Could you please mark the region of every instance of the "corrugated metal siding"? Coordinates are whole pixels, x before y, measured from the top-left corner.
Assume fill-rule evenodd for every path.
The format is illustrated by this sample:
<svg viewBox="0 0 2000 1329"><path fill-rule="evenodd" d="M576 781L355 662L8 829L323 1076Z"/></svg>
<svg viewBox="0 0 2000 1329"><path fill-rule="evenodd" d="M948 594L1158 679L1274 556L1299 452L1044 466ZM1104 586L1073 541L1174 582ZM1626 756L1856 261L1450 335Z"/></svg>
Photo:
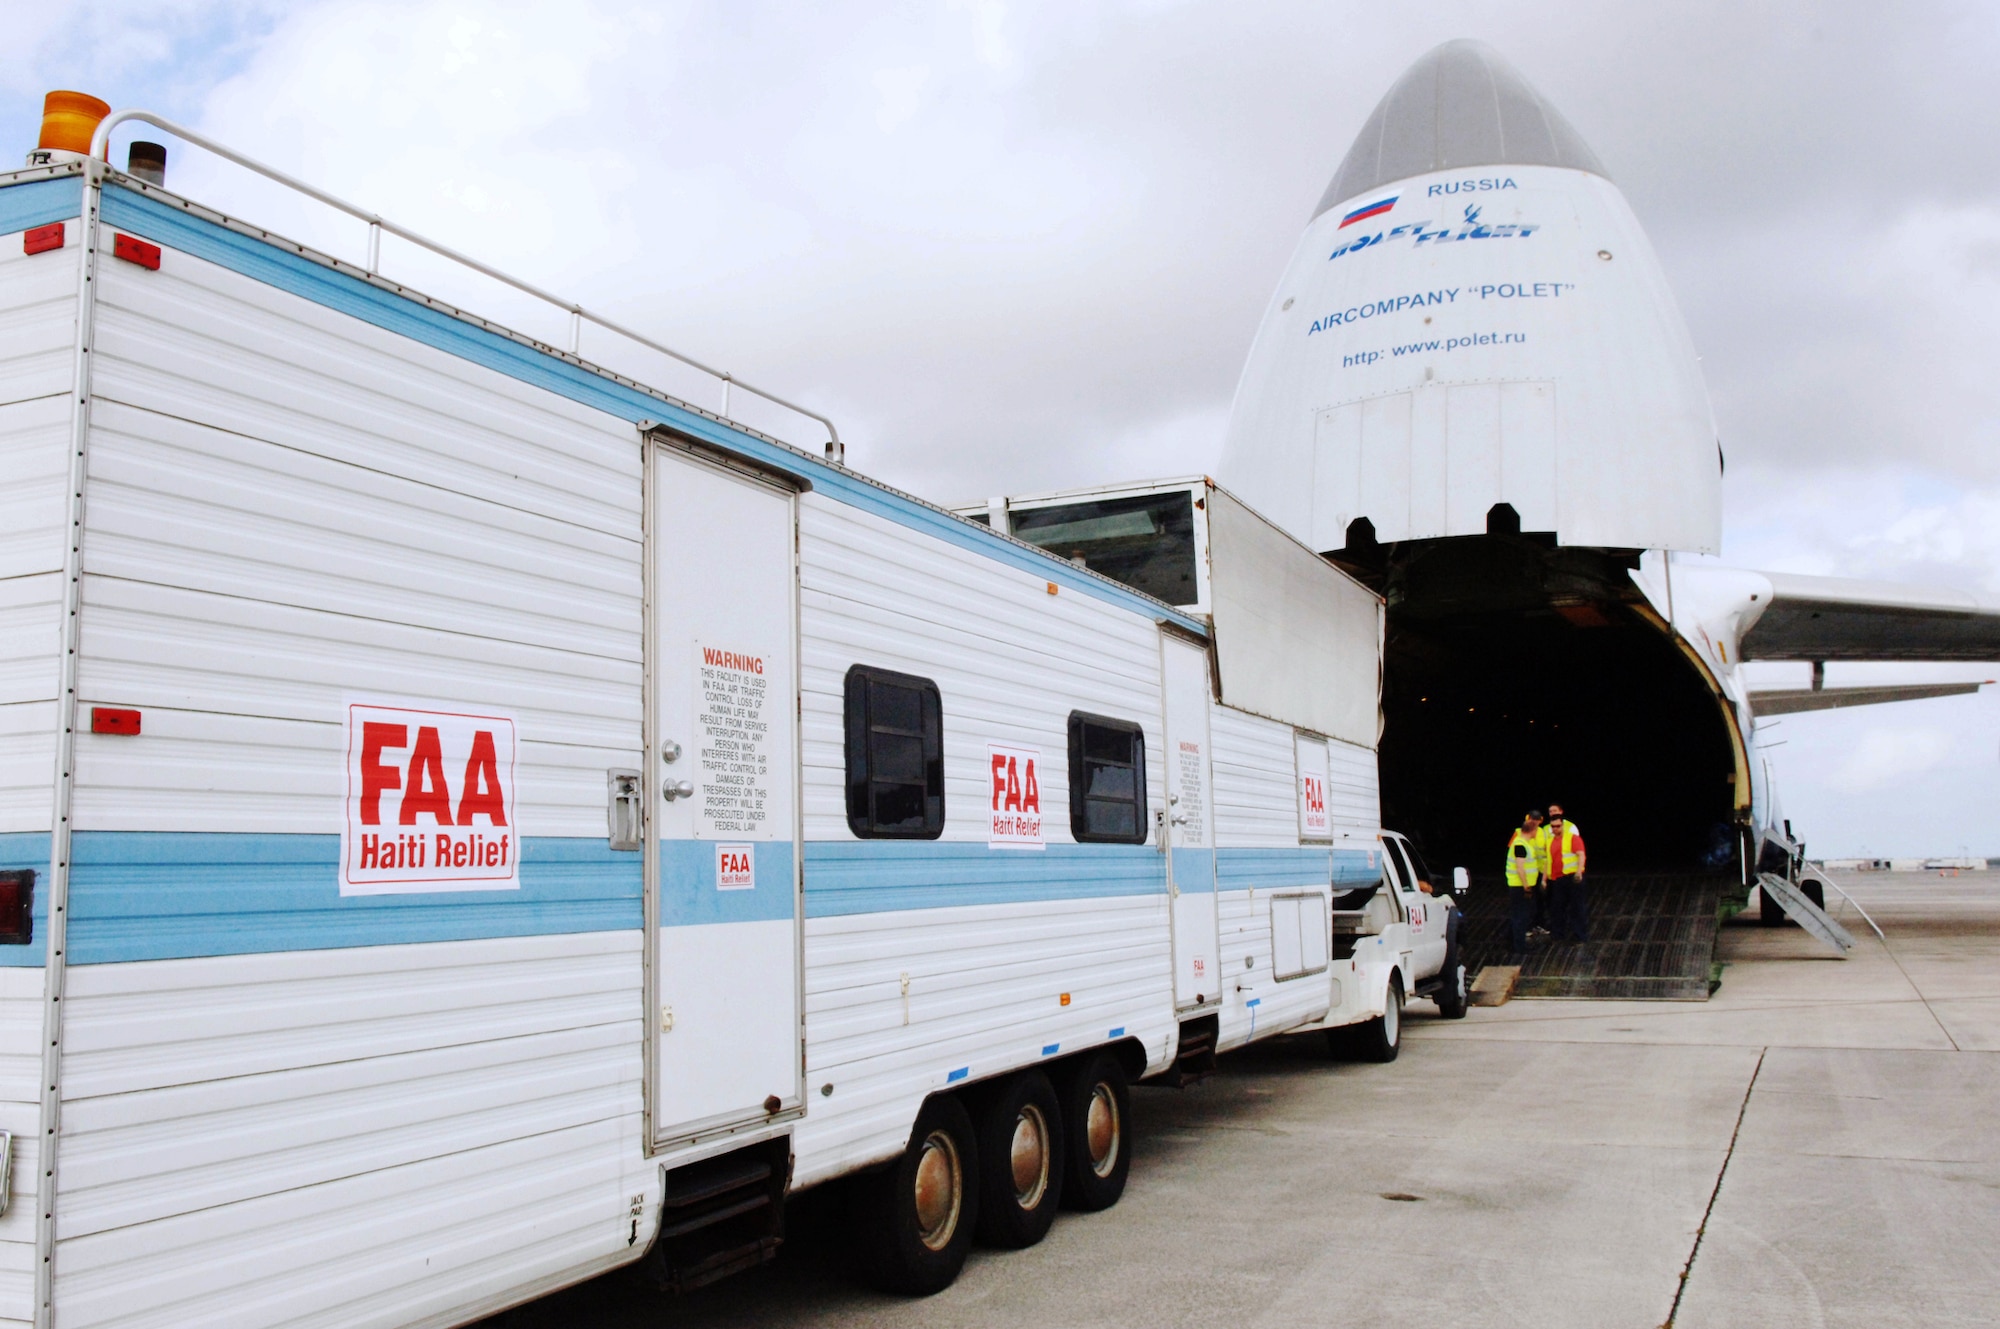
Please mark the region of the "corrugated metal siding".
<svg viewBox="0 0 2000 1329"><path fill-rule="evenodd" d="M1327 1008L1330 986L1325 975L1304 976L1277 983L1273 967L1270 903L1271 889L1324 887L1330 876L1331 857L1321 846L1302 846L1299 837L1294 728L1223 705L1211 711L1220 891L1218 900L1222 966L1228 982L1220 1018L1220 1047L1234 1046L1320 1017ZM1251 890L1228 889L1232 878L1264 878L1267 884ZM1329 750L1350 746L1329 740Z"/></svg>
<svg viewBox="0 0 2000 1329"><path fill-rule="evenodd" d="M1331 739L1327 742L1329 775L1328 812L1336 838L1356 838L1371 841L1380 828L1379 768L1376 752L1367 748Z"/></svg>
<svg viewBox="0 0 2000 1329"><path fill-rule="evenodd" d="M18 231L0 238L0 649L0 834L50 829L59 658L66 484L74 350L78 247L71 224L67 250L25 255Z"/></svg>
<svg viewBox="0 0 2000 1329"><path fill-rule="evenodd" d="M40 1051L43 1022L44 971L41 967L0 968L0 1128L14 1133L12 1189L8 1211L0 1220L0 1325L32 1323L34 1300L36 1186L39 1174L39 1101Z"/></svg>
<svg viewBox="0 0 2000 1329"><path fill-rule="evenodd" d="M1158 629L1144 619L1068 592L1050 596L1044 580L914 534L880 518L809 495L801 504L802 742L807 840L856 846L844 813L843 680L848 667L860 662L931 678L940 688L944 729L947 842L984 845L989 807L988 742L1038 748L1042 754L1041 799L1050 844L1068 845L1067 718L1072 709L1132 719L1146 732L1150 807L1163 798ZM1172 1030L1171 954L1162 859L1144 857L1160 885L1149 894L810 917L805 931L809 1114L798 1132L800 1181L807 1184L901 1148L919 1102L961 1067L970 1081L1042 1059L1049 1044L1065 1052L1104 1042L1120 1026L1163 1059ZM900 981L911 978L907 1022ZM805 881L811 910L813 852ZM992 851L1004 861L1025 851Z"/></svg>
<svg viewBox="0 0 2000 1329"><path fill-rule="evenodd" d="M99 294L79 696L145 711L141 738L79 735L75 821L83 831L257 832L320 838L340 825L342 698L356 692L507 708L522 719L520 833L603 841L605 767L639 764L641 702L640 449L630 425L170 249L159 272L107 262ZM640 1138L640 932L614 931L72 966L68 977L56 1277L63 1324L406 1324L629 1252L631 1196L658 1193ZM87 953L89 919L72 920L74 954Z"/></svg>
<svg viewBox="0 0 2000 1329"><path fill-rule="evenodd" d="M57 1274L63 1325L396 1324L624 1248L631 1195L658 1191L639 1148L639 933L624 932L75 967L68 978Z"/></svg>
<svg viewBox="0 0 2000 1329"><path fill-rule="evenodd" d="M1043 754L1042 803L1051 841L1068 841L1067 716L1076 709L1132 720L1146 730L1150 807L1160 807L1162 785L1158 629L1147 620L1070 592L1049 596L1044 580L919 535L875 516L810 495L801 503L802 753L805 769L805 837L809 840L851 840L844 813L843 685L848 667L866 663L931 678L940 687L945 729L947 840L985 840L988 809L987 743L994 742L1038 748Z"/></svg>
<svg viewBox="0 0 2000 1329"><path fill-rule="evenodd" d="M1142 1041L1155 1065L1165 1057L1173 1029L1170 943L1164 894L1022 905L978 906L811 919L806 927L807 1116L796 1132L800 1184L810 1184L901 1149L922 1098L947 1086L950 1073L963 1067L970 1082L1108 1041L1114 1027ZM905 973L910 981L907 1015L900 982Z"/></svg>
<svg viewBox="0 0 2000 1329"><path fill-rule="evenodd" d="M1299 842L1293 727L1218 705L1211 710L1217 842L1218 848L1296 846Z"/></svg>
<svg viewBox="0 0 2000 1329"><path fill-rule="evenodd" d="M20 231L0 236L0 867L28 867L38 872L37 943L46 929L46 885L52 816L67 484L79 247L73 222L68 225L65 250L25 255ZM0 967L0 1128L14 1133L13 1193L8 1211L0 1220L0 1325L32 1323L34 1305L36 1185L39 1174L39 1091L45 976L37 948L5 948L0 961L29 960Z"/></svg>
<svg viewBox="0 0 2000 1329"><path fill-rule="evenodd" d="M324 831L338 825L340 704L349 691L514 709L522 718L522 833L603 835L603 768L637 763L640 720L639 445L628 425L171 250L160 272L107 263L99 291L80 696L148 710L147 761L173 773L164 780L139 770L129 742L80 734L76 822L83 828Z"/></svg>

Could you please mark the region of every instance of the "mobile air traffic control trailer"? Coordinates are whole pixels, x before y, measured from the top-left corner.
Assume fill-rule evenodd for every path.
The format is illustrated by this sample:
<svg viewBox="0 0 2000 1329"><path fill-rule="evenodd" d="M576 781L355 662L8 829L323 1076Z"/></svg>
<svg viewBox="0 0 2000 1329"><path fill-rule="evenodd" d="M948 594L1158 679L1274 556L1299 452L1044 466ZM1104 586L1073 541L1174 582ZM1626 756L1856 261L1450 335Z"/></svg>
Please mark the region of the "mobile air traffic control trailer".
<svg viewBox="0 0 2000 1329"><path fill-rule="evenodd" d="M0 1321L52 1325L454 1325L642 1258L663 1283L690 1286L768 1257L788 1192L855 1173L860 1249L881 1282L921 1292L953 1278L974 1233L1003 1247L1038 1240L1061 1201L1090 1209L1116 1202L1132 1155L1126 1086L1336 1010L1328 915L1333 893L1376 881L1371 745L1379 682L1380 602L1237 505L1229 514L1286 576L1325 578L1340 602L1300 653L1282 619L1245 619L1245 642L1266 642L1267 695L1318 709L1297 717L1220 705L1210 621L891 489L806 451L583 360L577 309L568 350L506 330L381 277L372 243L384 231L458 258L371 215L365 265L313 252L105 164L112 128L139 118L350 213L356 210L159 119L125 112L96 124L90 155L55 150L0 184L0 1104L14 1183L0 1229ZM1322 805L1302 833L1299 761L1351 766L1354 799Z"/></svg>

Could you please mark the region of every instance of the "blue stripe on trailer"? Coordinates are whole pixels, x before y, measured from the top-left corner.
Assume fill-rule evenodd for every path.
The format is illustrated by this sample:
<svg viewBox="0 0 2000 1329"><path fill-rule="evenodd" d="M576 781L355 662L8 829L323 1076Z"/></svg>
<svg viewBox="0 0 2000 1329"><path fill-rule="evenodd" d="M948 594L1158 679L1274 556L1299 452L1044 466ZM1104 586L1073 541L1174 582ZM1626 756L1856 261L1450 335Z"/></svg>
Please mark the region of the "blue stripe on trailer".
<svg viewBox="0 0 2000 1329"><path fill-rule="evenodd" d="M1066 560L1000 536L990 530L784 446L751 435L555 355L534 348L311 259L109 183L100 208L104 222L374 325L628 421L652 420L811 481L818 492L912 529L1116 606L1206 635L1205 623L1108 580L1082 572Z"/></svg>
<svg viewBox="0 0 2000 1329"><path fill-rule="evenodd" d="M1054 1055L1060 1050L1060 1043L1055 1043L1043 1046L1041 1055L1046 1056Z"/></svg>
<svg viewBox="0 0 2000 1329"><path fill-rule="evenodd" d="M632 929L642 928L642 866L639 854L611 852L602 838L524 837L518 890L343 897L338 893L339 835L79 831L73 834L68 927L69 963L85 964Z"/></svg>
<svg viewBox="0 0 2000 1329"><path fill-rule="evenodd" d="M45 963L45 948L47 884L51 862L52 838L48 832L17 832L0 834L0 870L31 870L35 872L31 937L30 942L22 945L0 945L0 967L42 967Z"/></svg>
<svg viewBox="0 0 2000 1329"><path fill-rule="evenodd" d="M962 1067L950 1071L947 1076L947 1083L955 1083L968 1077L969 1073L969 1067Z"/></svg>
<svg viewBox="0 0 2000 1329"><path fill-rule="evenodd" d="M81 177L72 177L27 182L0 188L0 234L8 234L81 216Z"/></svg>
<svg viewBox="0 0 2000 1329"><path fill-rule="evenodd" d="M1216 850L1197 848L1174 848L1172 852L1174 884L1183 893L1212 893L1217 889Z"/></svg>
<svg viewBox="0 0 2000 1329"><path fill-rule="evenodd" d="M794 917L796 898L793 844L789 841L753 843L753 889L718 890L716 851L720 842L708 840L668 840L660 844L660 926L680 926L777 920Z"/></svg>
<svg viewBox="0 0 2000 1329"><path fill-rule="evenodd" d="M1044 852L994 849L982 842L878 841L808 841L805 847L805 913L810 918L918 909L1160 894L1166 891L1165 865L1155 846L1049 844Z"/></svg>
<svg viewBox="0 0 2000 1329"><path fill-rule="evenodd" d="M1358 886L1375 883L1381 879L1382 873L1373 851L1357 849L1337 848L1332 853L1332 877L1335 885Z"/></svg>
<svg viewBox="0 0 2000 1329"><path fill-rule="evenodd" d="M1226 891L1319 885L1326 885L1331 879L1331 851L1324 845L1226 849L1217 854L1217 889Z"/></svg>

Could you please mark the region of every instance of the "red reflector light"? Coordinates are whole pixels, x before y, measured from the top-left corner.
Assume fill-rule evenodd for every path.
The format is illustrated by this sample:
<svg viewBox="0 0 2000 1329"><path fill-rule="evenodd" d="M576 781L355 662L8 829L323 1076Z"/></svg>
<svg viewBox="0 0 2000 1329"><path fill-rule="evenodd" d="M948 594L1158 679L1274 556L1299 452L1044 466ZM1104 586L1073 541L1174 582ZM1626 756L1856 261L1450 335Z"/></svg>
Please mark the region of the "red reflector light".
<svg viewBox="0 0 2000 1329"><path fill-rule="evenodd" d="M161 263L161 250L158 246L121 233L115 233L113 251L115 257L137 264L150 270L159 270Z"/></svg>
<svg viewBox="0 0 2000 1329"><path fill-rule="evenodd" d="M61 221L26 230L24 234L24 251L28 256L52 250L61 249L65 243L65 224Z"/></svg>
<svg viewBox="0 0 2000 1329"><path fill-rule="evenodd" d="M0 945L26 945L32 941L32 903L35 872L31 870L0 871Z"/></svg>
<svg viewBox="0 0 2000 1329"><path fill-rule="evenodd" d="M140 710L102 707L93 707L91 714L91 733L137 735L141 733L141 714Z"/></svg>

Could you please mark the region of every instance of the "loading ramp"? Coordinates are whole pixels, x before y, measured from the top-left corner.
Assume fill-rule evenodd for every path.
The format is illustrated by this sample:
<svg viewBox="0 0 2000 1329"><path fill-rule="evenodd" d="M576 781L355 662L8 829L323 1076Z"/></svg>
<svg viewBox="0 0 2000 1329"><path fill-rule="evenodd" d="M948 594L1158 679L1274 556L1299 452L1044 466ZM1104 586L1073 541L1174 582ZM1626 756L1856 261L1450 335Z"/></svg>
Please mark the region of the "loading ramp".
<svg viewBox="0 0 2000 1329"><path fill-rule="evenodd" d="M1601 873L1589 877L1590 940L1580 945L1551 938L1529 944L1514 997L1680 1000L1707 1000L1717 945L1719 907L1725 891L1741 892L1740 884L1730 877L1669 873ZM1464 914L1461 941L1469 972L1476 975L1482 966L1512 964L1508 930L1508 890L1494 878L1477 879L1461 904Z"/></svg>

